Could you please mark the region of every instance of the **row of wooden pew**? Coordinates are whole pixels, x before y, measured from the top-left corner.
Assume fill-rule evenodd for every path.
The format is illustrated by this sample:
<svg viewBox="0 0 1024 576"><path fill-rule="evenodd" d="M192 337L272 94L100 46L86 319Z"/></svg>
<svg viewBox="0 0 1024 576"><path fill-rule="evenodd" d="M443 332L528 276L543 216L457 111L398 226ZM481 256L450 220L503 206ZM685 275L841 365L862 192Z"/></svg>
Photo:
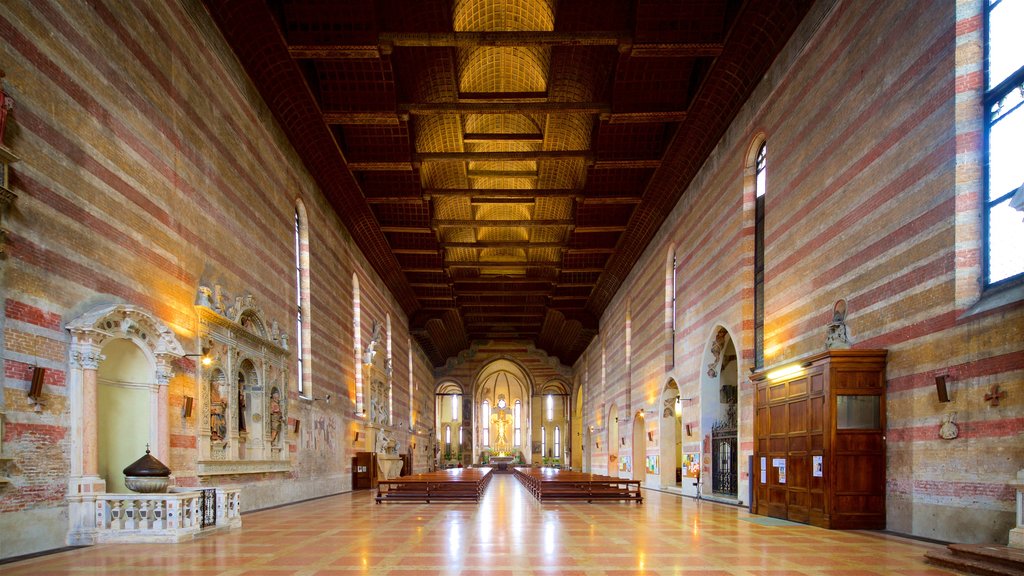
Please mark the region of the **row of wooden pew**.
<svg viewBox="0 0 1024 576"><path fill-rule="evenodd" d="M376 502L395 500L418 501L429 502L433 500L450 501L470 500L478 502L484 490L492 478L493 473L491 468L484 467L480 468L462 468L442 470L379 481Z"/></svg>
<svg viewBox="0 0 1024 576"><path fill-rule="evenodd" d="M598 500L630 500L642 503L643 499L640 487L640 481L552 468L514 468L515 477L540 501L560 499L565 500L571 499L591 501Z"/></svg>

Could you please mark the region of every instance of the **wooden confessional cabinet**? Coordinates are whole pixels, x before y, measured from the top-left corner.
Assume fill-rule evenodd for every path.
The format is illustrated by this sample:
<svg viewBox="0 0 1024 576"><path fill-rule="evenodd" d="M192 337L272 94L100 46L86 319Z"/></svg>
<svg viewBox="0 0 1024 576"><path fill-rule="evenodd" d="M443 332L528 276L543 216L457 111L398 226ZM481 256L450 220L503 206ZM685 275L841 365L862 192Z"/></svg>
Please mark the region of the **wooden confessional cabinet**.
<svg viewBox="0 0 1024 576"><path fill-rule="evenodd" d="M886 525L885 508L886 457L885 450L885 380L886 350L830 350L781 367L755 373L751 378L755 385L754 460L751 476L754 487L754 513L834 529L884 529Z"/></svg>

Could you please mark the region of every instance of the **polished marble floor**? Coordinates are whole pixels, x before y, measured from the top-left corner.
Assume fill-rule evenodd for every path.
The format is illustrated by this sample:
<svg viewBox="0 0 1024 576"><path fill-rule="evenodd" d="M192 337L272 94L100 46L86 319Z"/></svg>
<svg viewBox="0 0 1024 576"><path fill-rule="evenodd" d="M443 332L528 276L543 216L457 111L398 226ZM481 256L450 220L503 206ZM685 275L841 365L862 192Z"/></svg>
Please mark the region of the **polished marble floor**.
<svg viewBox="0 0 1024 576"><path fill-rule="evenodd" d="M780 525L737 508L646 490L644 503L538 503L512 476L498 476L492 481L480 503L388 503L375 505L368 490L245 515L242 528L175 545L100 545L0 566L2 576L96 575L291 575L314 576L366 574L383 575L519 575L546 574L604 576L635 574L687 575L858 576L888 575L923 576L956 574L924 564L923 553L934 545L874 533L829 531L802 525Z"/></svg>

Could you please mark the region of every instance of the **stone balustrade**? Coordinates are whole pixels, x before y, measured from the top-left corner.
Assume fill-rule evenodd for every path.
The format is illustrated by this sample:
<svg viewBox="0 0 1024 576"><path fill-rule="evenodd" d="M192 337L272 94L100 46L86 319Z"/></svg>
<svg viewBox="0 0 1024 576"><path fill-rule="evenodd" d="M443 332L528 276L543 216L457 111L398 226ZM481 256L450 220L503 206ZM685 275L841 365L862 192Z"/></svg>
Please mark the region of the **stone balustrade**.
<svg viewBox="0 0 1024 576"><path fill-rule="evenodd" d="M172 488L169 493L143 494L97 494L95 502L95 526L97 543L178 542L196 537L205 529L216 528L233 528L241 525L240 507L240 489L212 488L216 493L215 513L207 515L205 526L202 502L203 495L199 490L183 488Z"/></svg>

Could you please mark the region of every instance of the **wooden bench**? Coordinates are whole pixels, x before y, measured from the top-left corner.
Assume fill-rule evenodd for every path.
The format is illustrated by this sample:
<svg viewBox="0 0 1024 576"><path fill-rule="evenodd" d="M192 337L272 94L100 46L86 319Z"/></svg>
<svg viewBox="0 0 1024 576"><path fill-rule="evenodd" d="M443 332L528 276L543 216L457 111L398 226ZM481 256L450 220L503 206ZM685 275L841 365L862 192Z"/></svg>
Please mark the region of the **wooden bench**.
<svg viewBox="0 0 1024 576"><path fill-rule="evenodd" d="M478 501L492 476L492 468L462 468L444 470L379 481L376 502L386 501L424 501L429 503L433 500L446 501Z"/></svg>
<svg viewBox="0 0 1024 576"><path fill-rule="evenodd" d="M575 499L590 502L596 500L631 500L639 503L643 501L639 480L635 480L549 468L514 468L514 475L539 501L560 499L565 500Z"/></svg>

